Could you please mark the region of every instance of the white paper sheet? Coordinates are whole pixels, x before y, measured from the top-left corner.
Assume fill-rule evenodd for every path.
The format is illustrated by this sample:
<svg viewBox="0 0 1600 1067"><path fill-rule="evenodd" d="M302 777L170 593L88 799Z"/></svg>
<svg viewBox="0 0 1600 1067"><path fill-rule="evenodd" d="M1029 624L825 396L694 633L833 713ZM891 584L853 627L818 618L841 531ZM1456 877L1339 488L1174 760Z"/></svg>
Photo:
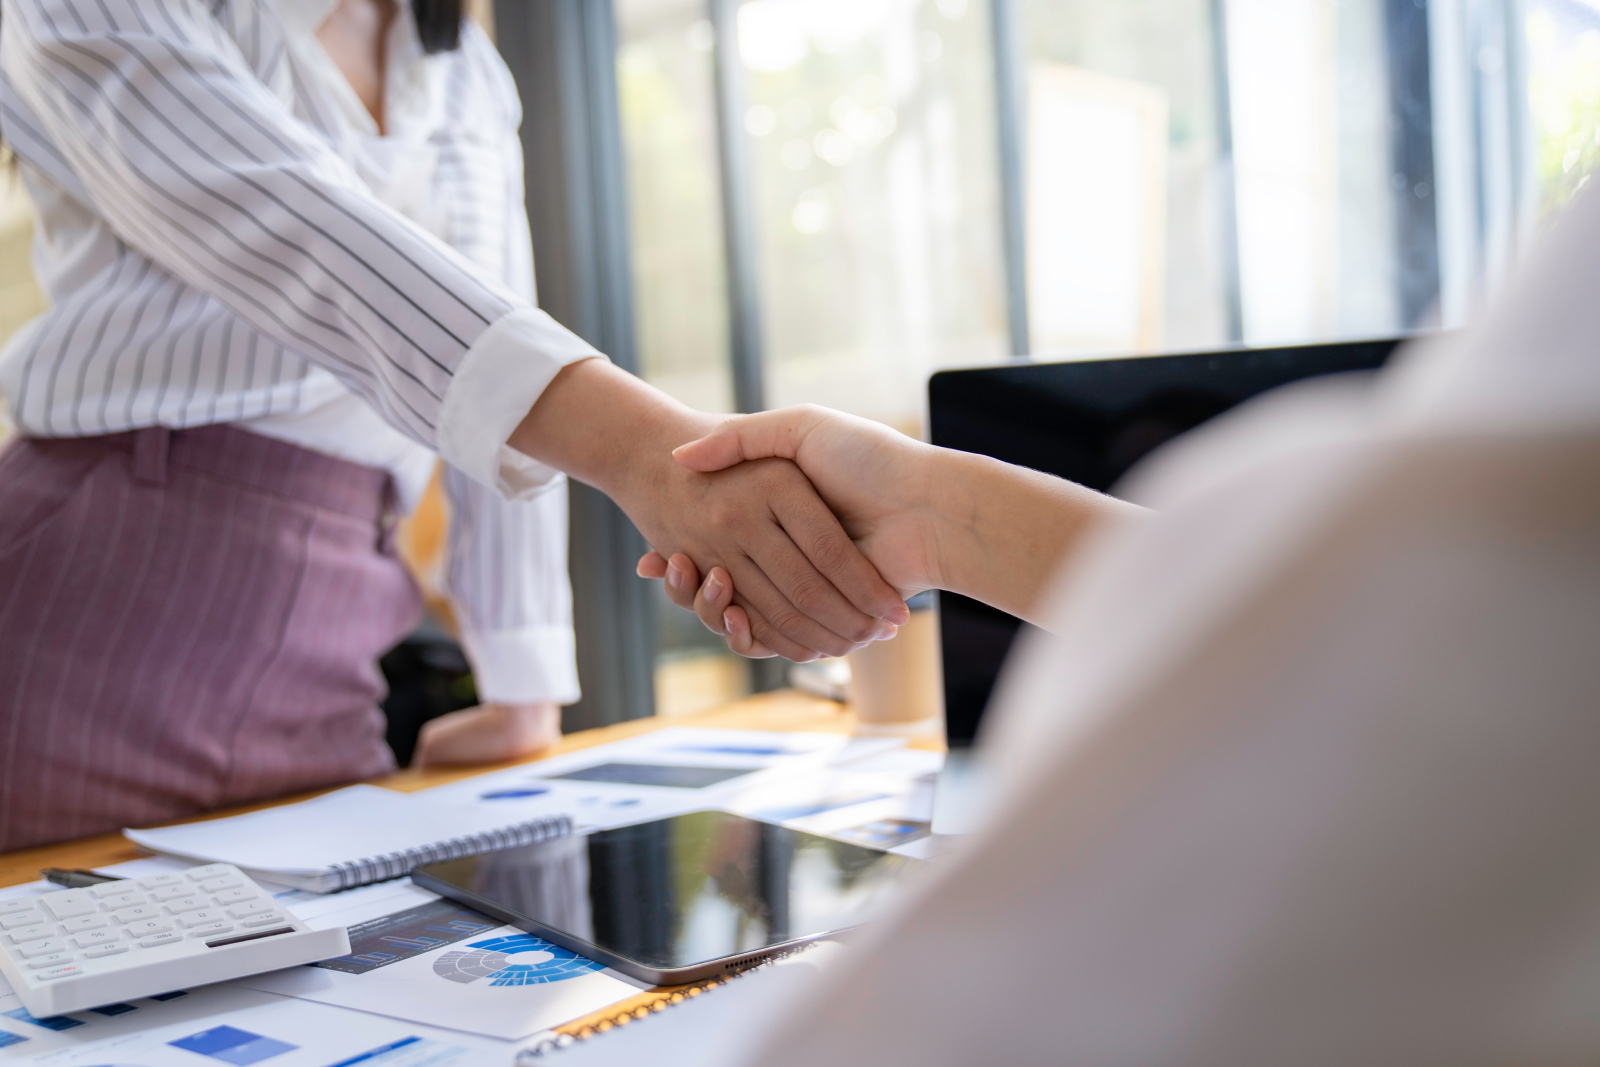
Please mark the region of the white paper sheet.
<svg viewBox="0 0 1600 1067"><path fill-rule="evenodd" d="M565 1023L634 995L648 986L623 977L512 927L500 927L358 975L319 967L299 967L236 981L235 985L362 1011L505 1039L522 1038Z"/></svg>
<svg viewBox="0 0 1600 1067"><path fill-rule="evenodd" d="M717 1067L742 1061L741 1053L763 1032L770 1019L799 1003L814 983L819 969L830 964L842 947L835 942L822 942L807 951L751 973L662 1012L561 1049L554 1049L524 1063L554 1067Z"/></svg>
<svg viewBox="0 0 1600 1067"><path fill-rule="evenodd" d="M580 833L633 824L697 810L723 808L742 794L795 774L892 752L905 744L898 738L854 738L847 735L674 727L437 787L421 794L453 804L493 809L509 822L558 813L572 815ZM562 778L608 765L746 772L698 788Z"/></svg>
<svg viewBox="0 0 1600 1067"><path fill-rule="evenodd" d="M15 995L0 997L0 1062L43 1067L74 1067L104 1064L134 1067L378 1067L507 1067L514 1048L508 1043L252 991L216 985L163 1000L140 998L94 1011L84 1011L37 1020L22 1010Z"/></svg>

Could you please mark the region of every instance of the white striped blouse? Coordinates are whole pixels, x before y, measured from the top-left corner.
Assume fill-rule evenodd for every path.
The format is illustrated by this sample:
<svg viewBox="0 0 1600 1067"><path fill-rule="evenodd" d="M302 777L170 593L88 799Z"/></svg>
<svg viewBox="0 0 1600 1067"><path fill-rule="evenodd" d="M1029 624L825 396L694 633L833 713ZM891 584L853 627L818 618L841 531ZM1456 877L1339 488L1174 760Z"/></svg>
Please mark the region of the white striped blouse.
<svg viewBox="0 0 1600 1067"><path fill-rule="evenodd" d="M173 428L226 422L392 471L413 500L436 452L444 458L453 516L448 577L483 698L497 701L574 700L577 695L566 559L565 497L560 476L503 446L511 431L562 365L598 353L533 307L531 250L524 210L516 89L489 40L470 24L457 52L423 56L408 12L394 22L383 137L312 34L328 4L318 0L0 0L0 134L17 154L38 214L34 265L52 306L0 351L0 386L19 431L33 436L84 436L162 424Z"/></svg>

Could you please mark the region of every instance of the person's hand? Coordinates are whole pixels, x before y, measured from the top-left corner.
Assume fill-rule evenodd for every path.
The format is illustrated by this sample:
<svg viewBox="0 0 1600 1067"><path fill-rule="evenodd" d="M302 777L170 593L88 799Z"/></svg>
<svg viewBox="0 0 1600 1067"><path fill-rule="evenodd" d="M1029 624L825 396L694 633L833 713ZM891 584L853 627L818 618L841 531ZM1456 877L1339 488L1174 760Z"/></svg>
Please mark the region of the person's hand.
<svg viewBox="0 0 1600 1067"><path fill-rule="evenodd" d="M422 727L412 762L412 767L490 763L518 758L555 745L561 739L560 706L550 702L518 705L487 704L450 713L428 721Z"/></svg>
<svg viewBox="0 0 1600 1067"><path fill-rule="evenodd" d="M937 523L929 512L926 461L934 450L881 424L814 406L803 406L728 419L702 438L678 448L673 455L685 467L706 473L775 457L796 461L864 556L903 597L939 585ZM667 595L679 606L693 610L710 629L725 636L734 652L755 657L773 654L735 597L739 579L721 567L710 567L701 583L701 570L689 555L650 553L639 561L640 576L665 579Z"/></svg>
<svg viewBox="0 0 1600 1067"><path fill-rule="evenodd" d="M788 459L770 456L723 471L713 465L700 469L673 460L672 449L715 429L717 418L693 412L611 365L593 359L564 368L511 438L511 446L601 489L623 508L653 548L665 555L683 553L705 573L718 567L731 576L734 598L757 641L770 650L798 662L843 653L890 634L910 617L904 602L865 558L805 476Z"/></svg>

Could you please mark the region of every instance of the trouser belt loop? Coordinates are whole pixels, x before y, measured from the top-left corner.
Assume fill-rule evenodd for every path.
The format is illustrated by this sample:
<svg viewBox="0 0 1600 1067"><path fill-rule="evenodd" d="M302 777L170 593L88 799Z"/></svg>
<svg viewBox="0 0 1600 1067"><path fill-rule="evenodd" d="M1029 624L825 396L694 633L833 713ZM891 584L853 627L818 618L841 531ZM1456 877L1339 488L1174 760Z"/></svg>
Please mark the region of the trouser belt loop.
<svg viewBox="0 0 1600 1067"><path fill-rule="evenodd" d="M166 484L171 430L163 426L153 426L139 429L135 434L133 464L133 474L135 481L145 485L160 486Z"/></svg>

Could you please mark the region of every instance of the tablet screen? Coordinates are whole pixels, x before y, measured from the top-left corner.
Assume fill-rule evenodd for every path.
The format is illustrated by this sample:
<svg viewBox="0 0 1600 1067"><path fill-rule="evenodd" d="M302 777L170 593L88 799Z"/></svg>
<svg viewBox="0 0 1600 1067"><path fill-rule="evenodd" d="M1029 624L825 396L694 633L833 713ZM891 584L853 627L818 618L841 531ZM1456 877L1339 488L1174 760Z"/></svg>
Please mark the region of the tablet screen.
<svg viewBox="0 0 1600 1067"><path fill-rule="evenodd" d="M495 910L525 918L562 935L567 947L583 953L576 941L600 950L594 957L618 956L657 970L683 968L856 926L899 890L916 860L725 813L705 811L431 865L418 870L420 883L461 900L493 903Z"/></svg>

